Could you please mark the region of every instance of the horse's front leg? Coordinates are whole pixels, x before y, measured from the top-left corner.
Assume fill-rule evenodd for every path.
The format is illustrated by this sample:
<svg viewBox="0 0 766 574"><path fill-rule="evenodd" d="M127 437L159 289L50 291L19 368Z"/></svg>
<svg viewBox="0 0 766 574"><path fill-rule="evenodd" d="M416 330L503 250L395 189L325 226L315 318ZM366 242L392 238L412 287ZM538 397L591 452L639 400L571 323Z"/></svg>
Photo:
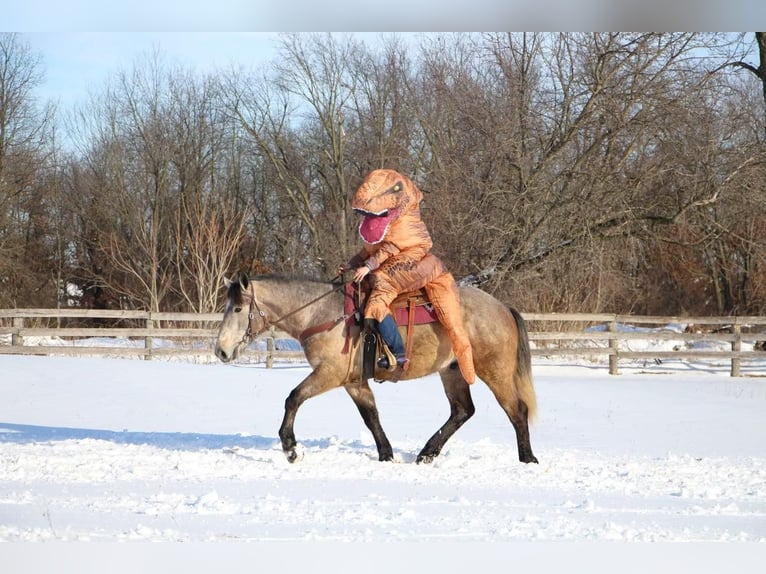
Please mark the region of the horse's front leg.
<svg viewBox="0 0 766 574"><path fill-rule="evenodd" d="M346 384L345 388L357 407L367 428L372 432L377 448L380 461L393 461L393 451L390 443L381 425L374 395L366 381L361 381L357 383Z"/></svg>
<svg viewBox="0 0 766 574"><path fill-rule="evenodd" d="M316 369L297 386L291 392L285 402L285 411L279 434L283 450L289 462L293 463L299 458L296 449L297 444L294 432L294 422L298 410L305 401L340 385L339 379L322 370L321 366Z"/></svg>

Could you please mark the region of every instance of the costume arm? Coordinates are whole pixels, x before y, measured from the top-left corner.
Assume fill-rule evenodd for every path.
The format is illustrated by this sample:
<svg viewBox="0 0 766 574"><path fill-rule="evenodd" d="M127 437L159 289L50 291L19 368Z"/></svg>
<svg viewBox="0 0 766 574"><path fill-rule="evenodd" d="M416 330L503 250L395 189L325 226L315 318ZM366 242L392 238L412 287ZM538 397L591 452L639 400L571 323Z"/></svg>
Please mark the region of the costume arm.
<svg viewBox="0 0 766 574"><path fill-rule="evenodd" d="M349 269L354 269L360 267L368 259L369 255L365 249L363 248L351 258L345 266Z"/></svg>
<svg viewBox="0 0 766 574"><path fill-rule="evenodd" d="M400 249L392 243L388 242L384 242L380 244L379 243L377 252L367 260L366 264L372 272L382 265L387 259L400 253Z"/></svg>

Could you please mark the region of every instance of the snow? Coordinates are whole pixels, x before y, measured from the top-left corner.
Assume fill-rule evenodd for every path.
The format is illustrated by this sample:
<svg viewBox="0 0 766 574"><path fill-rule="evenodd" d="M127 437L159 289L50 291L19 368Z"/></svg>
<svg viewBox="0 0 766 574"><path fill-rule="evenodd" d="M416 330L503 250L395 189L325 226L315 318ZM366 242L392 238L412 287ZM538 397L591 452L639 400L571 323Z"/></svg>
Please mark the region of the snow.
<svg viewBox="0 0 766 574"><path fill-rule="evenodd" d="M726 365L670 363L621 367L621 376L609 376L605 365L536 358L533 363L540 413L531 430L532 446L540 465L518 463L513 428L481 380L473 387L476 414L449 442L432 465L415 465L415 456L448 415L447 404L437 375L412 382L373 384L383 425L394 447L396 463L379 463L373 440L349 398L339 389L308 401L299 411L295 429L304 457L292 466L284 458L277 435L287 394L310 372L305 363L274 366L205 364L97 358L1 356L0 373L0 542L244 541L276 544L281 554L283 543L433 543L449 550L479 544L482 552L522 542L617 542L716 543L717 552L734 547L737 560L763 558L766 535L766 379L758 377L729 378ZM718 563L701 550L696 572ZM0 543L0 557L10 547Z"/></svg>

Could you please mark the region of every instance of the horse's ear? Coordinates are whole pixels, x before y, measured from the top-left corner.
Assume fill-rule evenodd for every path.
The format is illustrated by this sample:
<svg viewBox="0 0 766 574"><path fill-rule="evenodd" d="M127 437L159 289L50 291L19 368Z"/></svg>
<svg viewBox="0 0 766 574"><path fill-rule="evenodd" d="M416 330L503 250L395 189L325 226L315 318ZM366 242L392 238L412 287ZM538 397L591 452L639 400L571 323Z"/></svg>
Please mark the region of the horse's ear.
<svg viewBox="0 0 766 574"><path fill-rule="evenodd" d="M238 281L244 290L248 290L247 289L249 285L249 278L247 274L243 272L242 271L239 275Z"/></svg>
<svg viewBox="0 0 766 574"><path fill-rule="evenodd" d="M226 289L229 289L233 283L233 281L226 277L223 277L223 282Z"/></svg>

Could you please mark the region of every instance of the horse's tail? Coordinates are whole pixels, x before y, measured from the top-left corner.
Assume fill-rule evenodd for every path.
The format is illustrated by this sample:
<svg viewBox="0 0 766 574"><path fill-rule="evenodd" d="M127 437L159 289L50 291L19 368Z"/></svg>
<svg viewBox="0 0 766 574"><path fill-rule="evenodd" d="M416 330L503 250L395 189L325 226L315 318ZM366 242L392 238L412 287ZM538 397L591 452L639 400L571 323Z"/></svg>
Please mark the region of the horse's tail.
<svg viewBox="0 0 766 574"><path fill-rule="evenodd" d="M537 409L537 404L536 395L533 384L531 365L531 354L528 334L525 321L519 312L512 307L508 307L517 325L518 337L516 359L516 368L513 379L519 399L524 402L527 408L527 416L530 421L534 419Z"/></svg>

